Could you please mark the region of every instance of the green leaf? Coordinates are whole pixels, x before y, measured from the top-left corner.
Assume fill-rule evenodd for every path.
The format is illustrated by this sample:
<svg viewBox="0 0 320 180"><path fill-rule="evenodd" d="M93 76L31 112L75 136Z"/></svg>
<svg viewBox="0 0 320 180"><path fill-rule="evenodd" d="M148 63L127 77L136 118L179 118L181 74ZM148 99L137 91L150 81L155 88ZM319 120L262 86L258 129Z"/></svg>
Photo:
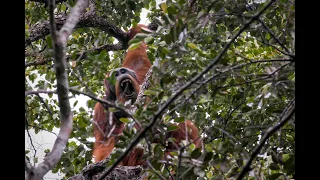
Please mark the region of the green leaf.
<svg viewBox="0 0 320 180"><path fill-rule="evenodd" d="M145 90L144 93L144 95L151 96L149 95L153 95L157 96L159 92L158 91L150 90Z"/></svg>
<svg viewBox="0 0 320 180"><path fill-rule="evenodd" d="M176 139L174 138L168 138L167 141L169 142L176 143Z"/></svg>
<svg viewBox="0 0 320 180"><path fill-rule="evenodd" d="M200 157L202 153L201 152L201 148L196 148L193 152L192 150L191 157L195 159L196 159Z"/></svg>
<svg viewBox="0 0 320 180"><path fill-rule="evenodd" d="M274 163L271 163L269 167L270 167L271 170L279 170L280 169L278 165Z"/></svg>
<svg viewBox="0 0 320 180"><path fill-rule="evenodd" d="M166 45L166 42L165 41L161 41L158 45L162 47Z"/></svg>
<svg viewBox="0 0 320 180"><path fill-rule="evenodd" d="M161 26L163 26L163 22L158 18L156 17L153 19L155 23Z"/></svg>
<svg viewBox="0 0 320 180"><path fill-rule="evenodd" d="M147 28L143 27L141 27L141 30L143 33L150 34L152 33L155 32Z"/></svg>
<svg viewBox="0 0 320 180"><path fill-rule="evenodd" d="M104 61L106 56L107 56L107 54L106 50L102 50L99 54L97 59L100 61Z"/></svg>
<svg viewBox="0 0 320 180"><path fill-rule="evenodd" d="M167 8L167 12L170 14L177 14L178 13L176 8L172 6L170 6Z"/></svg>
<svg viewBox="0 0 320 180"><path fill-rule="evenodd" d="M208 101L207 98L203 97L201 97L201 98L198 102L198 104L202 104L207 102Z"/></svg>
<svg viewBox="0 0 320 180"><path fill-rule="evenodd" d="M279 173L276 173L274 174L273 174L267 177L268 180L274 180L279 179L277 178L283 174Z"/></svg>
<svg viewBox="0 0 320 180"><path fill-rule="evenodd" d="M284 162L284 172L286 172L286 174L290 175L294 174L295 170L295 165L294 158L295 157L291 156Z"/></svg>
<svg viewBox="0 0 320 180"><path fill-rule="evenodd" d="M183 117L178 117L174 119L174 122L180 123L185 121L185 118Z"/></svg>
<svg viewBox="0 0 320 180"><path fill-rule="evenodd" d="M33 159L34 163L38 163L38 157L34 157Z"/></svg>
<svg viewBox="0 0 320 180"><path fill-rule="evenodd" d="M173 131L179 129L179 126L175 125L172 125L168 127L167 132Z"/></svg>
<svg viewBox="0 0 320 180"><path fill-rule="evenodd" d="M119 120L124 123L129 123L131 121L127 118L120 118Z"/></svg>
<svg viewBox="0 0 320 180"><path fill-rule="evenodd" d="M52 174L53 172L54 174L58 172L59 170L59 168L53 168L52 170Z"/></svg>
<svg viewBox="0 0 320 180"><path fill-rule="evenodd" d="M74 107L78 104L78 100L77 100L73 103L73 107Z"/></svg>
<svg viewBox="0 0 320 180"><path fill-rule="evenodd" d="M198 49L197 45L196 45L192 43L189 43L186 45L192 49Z"/></svg>
<svg viewBox="0 0 320 180"><path fill-rule="evenodd" d="M167 13L167 5L164 1L164 3L162 3L161 2L160 7L164 13Z"/></svg>
<svg viewBox="0 0 320 180"><path fill-rule="evenodd" d="M145 39L146 44L150 44L149 45L153 43L154 42L154 38L151 36L149 36L145 38Z"/></svg>
<svg viewBox="0 0 320 180"><path fill-rule="evenodd" d="M209 153L208 151L205 155L204 159L204 163L208 163L212 158L213 157L213 153L211 150Z"/></svg>
<svg viewBox="0 0 320 180"><path fill-rule="evenodd" d="M129 46L128 50L133 50L137 48L141 45L142 42L137 42L139 43L133 43Z"/></svg>
<svg viewBox="0 0 320 180"><path fill-rule="evenodd" d="M168 44L169 44L173 41L172 38L171 34L166 34L164 37L164 39L167 45Z"/></svg>
<svg viewBox="0 0 320 180"><path fill-rule="evenodd" d="M29 105L32 103L33 99L28 99L27 102L28 106Z"/></svg>
<svg viewBox="0 0 320 180"><path fill-rule="evenodd" d="M80 107L79 110L81 112L86 112L86 110L82 107Z"/></svg>

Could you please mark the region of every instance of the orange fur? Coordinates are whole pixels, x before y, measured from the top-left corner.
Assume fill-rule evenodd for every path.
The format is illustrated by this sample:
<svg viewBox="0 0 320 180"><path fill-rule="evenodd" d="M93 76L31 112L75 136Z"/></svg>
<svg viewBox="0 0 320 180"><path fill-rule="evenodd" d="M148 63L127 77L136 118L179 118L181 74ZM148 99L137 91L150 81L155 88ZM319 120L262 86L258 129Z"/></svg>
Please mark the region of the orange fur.
<svg viewBox="0 0 320 180"><path fill-rule="evenodd" d="M127 53L123 61L122 67L125 67L133 70L136 74L138 78L138 83L141 84L143 83L146 73L147 73L151 66L151 64L147 55L147 45L144 43L146 42L142 42L139 47L135 48L137 49L129 50ZM128 35L131 40L136 34L141 33L141 27L147 28L147 26L140 24L138 24L137 27L132 28L129 32Z"/></svg>
<svg viewBox="0 0 320 180"><path fill-rule="evenodd" d="M146 74L150 68L151 64L148 58L146 50L147 50L147 46L143 41L138 48L132 50L128 50L125 57L121 68L116 68L113 72L117 73L116 82L114 85L109 84L107 80L105 80L106 95L105 99L112 101L118 101L123 103L128 100L128 96L125 96L126 93L121 92L124 88L120 86L123 79L129 80L134 93L139 93L139 87L143 82ZM119 114L113 113L110 117L110 112L106 111L104 105L97 103L94 110L94 135L96 139L94 146L93 154L95 157L95 162L100 161L109 156L112 151L117 140L114 136L106 137L106 134L109 134L111 130L113 130L112 135L117 135L121 134L124 128L124 123L119 122L119 118L125 117L125 114L117 113ZM175 138L177 143L168 143L167 148L167 153L173 150L176 150L182 140L186 140L186 124L187 126L187 138L189 142L194 141L194 143L197 148L201 146L201 139L199 136L198 128L190 120L177 124L179 128L174 131L168 133L166 139L171 138ZM144 150L140 148L134 148L123 160L120 164L127 166L145 165L145 161L143 157ZM129 38L132 39L136 34L141 32L141 27L147 28L147 26L139 24L138 26L131 29L128 33ZM135 102L136 96L130 97L130 99ZM122 71L126 70L126 73L119 73ZM134 128L138 129L136 124Z"/></svg>
<svg viewBox="0 0 320 180"><path fill-rule="evenodd" d="M184 125L187 125L187 137L189 142L195 141L194 142L195 145L198 149L201 145L201 140L199 136L199 132L197 127L194 125L192 121L188 120L184 121L186 122L182 122L178 124L179 127L180 128L172 132L169 136L175 138L176 140L176 144L180 144L181 141L186 140L186 126ZM169 149L176 149L176 148L169 144Z"/></svg>
<svg viewBox="0 0 320 180"><path fill-rule="evenodd" d="M93 153L96 162L100 161L109 156L112 151L114 149L115 139L114 135L107 139L107 133L111 130L107 127L112 127L109 123L109 113L105 113L105 109L101 103L97 103L95 106L94 111L94 116L93 118L95 123L93 127L94 129L95 142L94 143ZM114 129L113 134L116 135L121 134L124 128L124 124L120 124Z"/></svg>

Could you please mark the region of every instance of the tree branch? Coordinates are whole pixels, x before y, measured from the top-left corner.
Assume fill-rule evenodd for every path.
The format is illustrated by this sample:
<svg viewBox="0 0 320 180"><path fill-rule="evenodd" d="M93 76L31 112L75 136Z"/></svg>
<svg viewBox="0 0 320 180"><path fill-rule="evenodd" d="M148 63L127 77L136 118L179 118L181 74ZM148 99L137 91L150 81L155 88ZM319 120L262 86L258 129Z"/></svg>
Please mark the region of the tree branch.
<svg viewBox="0 0 320 180"><path fill-rule="evenodd" d="M120 107L109 101L102 99L98 98L93 95L88 94L77 90L72 88L70 88L69 91L77 94L80 94L90 97L90 98L99 102L102 104L104 104L115 108L116 109L117 109L123 112L130 118L134 121L141 127L141 123L133 117L133 115L125 109Z"/></svg>
<svg viewBox="0 0 320 180"><path fill-rule="evenodd" d="M161 180L165 180L165 179L152 165L149 160L148 158L146 161L146 162L148 166Z"/></svg>
<svg viewBox="0 0 320 180"><path fill-rule="evenodd" d="M31 145L34 151L34 157L33 155L34 159L35 159L35 158L37 151L35 147L34 146L31 135L30 134L28 128L26 128L27 133L30 140ZM26 119L26 125L29 126L29 125Z"/></svg>
<svg viewBox="0 0 320 180"><path fill-rule="evenodd" d="M33 94L46 93L46 94L57 93L56 90L50 91L40 89L36 91L27 91L25 92L25 96L32 95Z"/></svg>
<svg viewBox="0 0 320 180"><path fill-rule="evenodd" d="M280 49L274 45L267 42L261 34L262 41L258 39L257 40L257 41L262 42L262 43L272 47L275 49L279 52L292 58L295 58L295 55L288 53Z"/></svg>
<svg viewBox="0 0 320 180"><path fill-rule="evenodd" d="M28 124L28 126L38 129L40 129L47 132L51 133L58 137L58 135L54 132L52 132L46 129L42 128L38 126ZM26 121L27 121L27 120L26 119Z"/></svg>
<svg viewBox="0 0 320 180"><path fill-rule="evenodd" d="M240 64L229 67L222 70L218 70L219 72L215 75L207 79L201 83L185 98L183 102L176 106L171 110L166 114L168 114L177 109L178 109L178 107L185 103L198 91L199 91L202 86L215 79L217 79L217 76L232 70L245 66L256 63L260 63L279 62L294 62L294 59L281 59L283 58L277 59L270 59L264 60L266 59L260 60L251 60L245 57L242 58L250 60L250 62ZM257 79L254 81L259 80L266 79L270 77L270 75L268 75L267 78L263 78ZM244 82L246 83L238 84L237 85L247 84L249 82ZM220 87L221 88L228 87L230 86L222 86L224 87ZM219 88L219 87L215 88L215 89ZM239 53L238 55L240 55Z"/></svg>
<svg viewBox="0 0 320 180"><path fill-rule="evenodd" d="M231 139L233 141L229 141L235 146L237 144L241 144L237 139L236 137L235 137L230 133L225 130L214 125L211 127L214 128L220 131ZM222 139L224 137L222 134Z"/></svg>
<svg viewBox="0 0 320 180"><path fill-rule="evenodd" d="M242 179L249 170L250 172L250 165L255 157L256 157L265 143L272 134L281 128L284 124L290 120L293 115L295 111L295 105L293 101L293 104L289 104L288 108L289 107L292 105L292 107L289 111L287 107L284 111L284 112L288 110L288 112L284 114L287 116L280 116L280 122L274 126L269 128L263 136L260 141L260 145L256 146L250 158L244 166L241 171L237 179L238 180Z"/></svg>
<svg viewBox="0 0 320 180"><path fill-rule="evenodd" d="M40 102L42 102L50 115L52 116L53 114L49 107L47 103L46 104L42 97L38 94L36 94L37 96L40 100Z"/></svg>
<svg viewBox="0 0 320 180"><path fill-rule="evenodd" d="M270 32L270 34L282 48L285 49L286 52L289 53L291 52L286 48L286 47L276 36L267 26L264 22L265 21L262 21L259 17L258 20L262 25L268 32L269 34Z"/></svg>
<svg viewBox="0 0 320 180"><path fill-rule="evenodd" d="M148 173L143 171L143 168L140 166L119 166L115 168L115 170L106 177L105 180L117 180L130 179L143 180L143 179ZM109 158L107 158L103 160L96 163L90 164L83 168L83 170L78 174L72 177L68 178L68 180L95 180L98 178L100 174L104 172L108 162L109 162Z"/></svg>
<svg viewBox="0 0 320 180"><path fill-rule="evenodd" d="M92 99L103 104L108 106L113 107L118 110L123 112L130 118L134 121L141 127L141 123L133 117L133 116L130 112L123 108L116 105L112 102L108 101L104 99L98 98L93 94L88 94L84 92L82 92L73 88L69 88L69 91L76 94L81 94L91 98ZM25 96L34 94L45 93L49 94L52 93L57 93L57 91L55 90L50 91L39 89L41 90L33 91L27 91L25 92Z"/></svg>
<svg viewBox="0 0 320 180"><path fill-rule="evenodd" d="M128 37L126 33L116 26L107 20L97 15L96 15L94 11L88 11L81 16L78 23L76 24L75 28L92 27L98 28L105 31L109 34L125 44L127 43L128 39ZM45 22L35 24L31 26L29 38L28 37L25 41L25 48L33 42L43 38L50 33L50 22L48 21L43 21ZM61 29L67 18L65 15L60 15L55 17L56 25L56 29L59 30Z"/></svg>
<svg viewBox="0 0 320 180"><path fill-rule="evenodd" d="M53 43L54 55L56 72L57 86L57 92L60 111L60 130L51 152L45 157L44 161L37 166L33 171L33 173L28 173L27 179L34 180L39 180L43 178L43 176L57 164L61 157L64 149L65 148L72 130L72 122L73 116L71 111L69 99L68 95L69 89L67 70L67 64L65 58L65 46L66 41L79 20L80 15L85 9L88 5L88 0L78 0L75 6L72 10L66 22L58 33L56 31L56 26L54 20L54 16L53 12L55 6L53 0L49 0L49 6L50 30Z"/></svg>
<svg viewBox="0 0 320 180"><path fill-rule="evenodd" d="M126 46L121 43L117 43L119 44L109 44L105 45L80 53L76 55L75 59L78 59L75 61L79 61L84 59L87 58L87 54L90 53L96 52L99 53L104 50L109 51L116 51L125 49ZM53 61L54 60L50 59L51 58L45 59L41 58L41 59L36 60L32 62L27 63L25 64L25 68L32 66L43 65ZM67 61L70 61L71 55L67 55L66 58ZM37 55L31 54L26 53L25 55L28 56L35 56Z"/></svg>

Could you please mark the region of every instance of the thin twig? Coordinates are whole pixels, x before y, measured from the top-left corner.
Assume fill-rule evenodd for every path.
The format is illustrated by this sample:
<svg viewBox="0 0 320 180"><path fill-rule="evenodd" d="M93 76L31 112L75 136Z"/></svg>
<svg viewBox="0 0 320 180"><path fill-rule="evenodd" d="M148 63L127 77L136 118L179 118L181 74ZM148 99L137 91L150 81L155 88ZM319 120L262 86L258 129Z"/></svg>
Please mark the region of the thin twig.
<svg viewBox="0 0 320 180"><path fill-rule="evenodd" d="M260 60L252 60L248 59L250 58L242 57L251 61L245 63L234 65L230 67L226 68L222 70L218 70L218 72L214 75L201 83L189 94L189 96L184 99L183 103L181 103L178 105L177 105L171 110L166 114L170 114L171 113L183 104L185 104L185 102L189 101L189 100L194 94L200 90L202 86L215 79L219 79L218 78L217 76L227 72L238 68L256 63L262 63L279 62L294 62L294 59L284 59L282 58L278 59L274 59L264 60L266 59ZM245 84L249 83L247 82L243 84ZM225 87L229 87L231 86L227 86ZM238 84L241 85L243 85L242 84ZM235 51L234 53L236 53Z"/></svg>
<svg viewBox="0 0 320 180"><path fill-rule="evenodd" d="M186 147L184 146L179 149L178 164L176 175L176 180L180 179L179 178L179 171L181 167L182 158L182 154L184 150Z"/></svg>
<svg viewBox="0 0 320 180"><path fill-rule="evenodd" d="M167 162L164 167L165 167L165 168L168 172L171 180L173 180L174 179L167 165Z"/></svg>
<svg viewBox="0 0 320 180"><path fill-rule="evenodd" d="M73 71L71 71L71 72L82 85L83 86L84 86L86 90L87 90L90 95L94 95L95 97L95 95L90 89L83 81L81 75L79 76Z"/></svg>
<svg viewBox="0 0 320 180"><path fill-rule="evenodd" d="M50 108L47 103L46 104L42 97L38 94L36 94L37 96L44 105L48 112L51 116L53 115L52 110L51 112Z"/></svg>
<svg viewBox="0 0 320 180"><path fill-rule="evenodd" d="M35 128L40 129L47 132L54 134L56 136L58 136L56 133L43 128L33 125L28 124L28 126Z"/></svg>
<svg viewBox="0 0 320 180"><path fill-rule="evenodd" d="M34 158L35 160L37 151L33 143L32 138L28 129L29 128L26 128L27 134L30 140L31 145L34 151L33 159ZM26 119L25 121L27 126L29 126L28 122L27 121ZM35 161L34 164L35 166Z"/></svg>
<svg viewBox="0 0 320 180"><path fill-rule="evenodd" d="M149 157L146 161L146 162L149 167L160 179L164 180L167 179L163 177L152 165L149 160Z"/></svg>
<svg viewBox="0 0 320 180"><path fill-rule="evenodd" d="M93 124L97 127L99 131L103 136L103 137L107 137L104 132L101 128L99 124L95 121L92 121ZM108 122L103 122L106 123ZM102 123L101 122L101 124L102 124Z"/></svg>
<svg viewBox="0 0 320 180"><path fill-rule="evenodd" d="M234 140L230 142L234 145L239 144L241 144L236 138L225 130L216 126L211 126L214 128L220 131L227 136L232 140Z"/></svg>
<svg viewBox="0 0 320 180"><path fill-rule="evenodd" d="M267 26L264 22L265 21L263 21L259 18L257 19L269 33L276 41L283 49L286 49L284 50L288 53L290 53L290 52L286 47L275 35Z"/></svg>
<svg viewBox="0 0 320 180"><path fill-rule="evenodd" d="M182 155L184 150L200 138L201 138L201 134L204 132L200 133L200 136L199 136L191 142L190 142L186 145L182 147L179 149L178 164L176 176L176 179L178 180L179 169L181 168Z"/></svg>
<svg viewBox="0 0 320 180"><path fill-rule="evenodd" d="M295 55L288 53L280 49L274 45L267 42L261 34L262 41L258 39L256 40L263 43L274 48L275 49L279 52L292 58L295 58Z"/></svg>
<svg viewBox="0 0 320 180"><path fill-rule="evenodd" d="M232 110L229 114L225 121L224 129L225 128L226 128L228 122L231 117L232 114L245 103L247 102L245 100L242 102L233 109Z"/></svg>
<svg viewBox="0 0 320 180"><path fill-rule="evenodd" d="M39 89L35 91L27 91L25 92L25 96L32 95L33 94L46 93L46 94L57 93L56 90L50 91L42 89Z"/></svg>
<svg viewBox="0 0 320 180"><path fill-rule="evenodd" d="M248 81L241 83L229 85L221 86L215 88L213 89L218 89L230 87L242 85L251 83L256 82L263 80L269 79L270 78L275 75L275 74L286 66L290 64L291 63L287 63L281 66L270 74L269 74L264 77L258 78Z"/></svg>
<svg viewBox="0 0 320 180"><path fill-rule="evenodd" d="M114 103L107 100L98 98L94 96L80 91L73 88L69 88L69 91L77 94L81 94L89 97L92 99L97 101L108 106L114 107L114 108L124 112L127 116L137 123L138 126L139 124L139 127L142 127L140 122L136 119L133 116L130 112L123 108L116 106Z"/></svg>

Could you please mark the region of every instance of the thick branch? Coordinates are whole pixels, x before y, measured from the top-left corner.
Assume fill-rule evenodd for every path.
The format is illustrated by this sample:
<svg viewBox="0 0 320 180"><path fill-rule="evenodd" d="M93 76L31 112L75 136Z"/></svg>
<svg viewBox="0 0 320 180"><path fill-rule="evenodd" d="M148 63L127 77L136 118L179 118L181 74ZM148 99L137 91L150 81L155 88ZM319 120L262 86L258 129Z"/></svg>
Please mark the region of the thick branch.
<svg viewBox="0 0 320 180"><path fill-rule="evenodd" d="M25 41L25 47L26 47L31 44L31 43L40 39L44 39L45 37L45 36L49 35L50 31L50 21L43 21L45 22L35 24L31 26L30 31L29 29L30 34L28 38ZM56 26L57 30L61 30L60 29L63 25L66 20L67 16L59 15L61 16L59 16L55 18Z"/></svg>
<svg viewBox="0 0 320 180"><path fill-rule="evenodd" d="M72 121L73 117L70 106L68 94L69 90L68 77L66 69L67 69L67 64L65 58L65 54L64 50L66 41L75 26L78 22L80 15L85 9L88 5L88 0L78 0L75 6L72 10L66 22L59 33L56 32L56 27L55 25L53 12L54 10L54 2L51 0L49 0L49 6L50 28L51 36L53 41L55 65L56 70L57 88L57 92L60 111L60 122L61 120L60 130L51 152L46 156L43 162L38 165L36 169L33 170L33 173L28 173L29 175L28 179L40 180L50 170L57 164L61 157L64 149L65 148L72 130Z"/></svg>
<svg viewBox="0 0 320 180"><path fill-rule="evenodd" d="M78 23L76 24L75 28L92 27L98 28L105 31L109 34L125 44L128 40L128 37L126 33L116 26L109 21L101 17L97 16L94 12L95 11L88 11L81 16ZM44 21L44 22L33 25L30 29L30 33L29 37L25 41L25 48L33 42L43 38L50 33L49 26L49 21ZM55 17L56 25L57 30L60 30L63 25L66 21L67 16L62 15L60 15Z"/></svg>
<svg viewBox="0 0 320 180"><path fill-rule="evenodd" d="M224 48L203 71L193 78L186 84L174 95L156 112L151 122L144 128L134 138L126 149L124 153L120 156L112 166L108 168L106 172L102 174L99 180L103 180L105 176L107 176L121 161L128 152L132 150L132 149L140 140L145 134L155 123L158 118L173 101L188 88L197 81L215 65L221 58L238 36L248 28L252 22L258 18L265 10L271 6L271 4L276 0L271 0L265 7L248 22L238 31L230 41Z"/></svg>
<svg viewBox="0 0 320 180"><path fill-rule="evenodd" d="M84 13L86 6L87 8L89 4L89 0L78 0L76 4L72 9L68 18L59 32L60 36L60 39L63 46L63 48L68 38L71 34L73 30L77 24L80 18L80 16Z"/></svg>
<svg viewBox="0 0 320 180"><path fill-rule="evenodd" d="M109 44L105 45L80 53L76 55L75 59L77 59L77 61L83 60L83 59L87 58L87 54L90 53L95 52L99 53L104 50L109 51L116 51L125 49L126 45L125 47L122 43L117 43L119 44ZM30 62L25 64L25 68L31 66L42 65L47 64L47 63L52 61L52 59L42 59L41 57L41 59ZM67 55L66 58L67 61L69 61L71 57L71 55ZM26 53L25 55L28 56L33 56L31 55Z"/></svg>
<svg viewBox="0 0 320 180"><path fill-rule="evenodd" d="M261 139L259 145L255 147L252 154L250 158L242 169L238 177L237 178L238 180L242 179L247 172L250 171L250 165L255 157L256 157L265 143L271 135L281 128L284 124L290 120L293 115L295 111L295 106L293 103L291 110L290 108L289 112L285 113L287 115L279 118L281 119L279 123L274 126L269 128ZM287 107L284 111L284 112L287 111Z"/></svg>
<svg viewBox="0 0 320 180"><path fill-rule="evenodd" d="M106 175L105 180L118 180L129 179L142 180L149 173L144 172L142 167L140 166L119 166L114 169L114 171L107 176ZM83 170L78 174L72 177L68 178L68 180L96 180L99 176L99 175L105 171L107 164L109 161L108 157L102 161L92 164L90 164L83 168Z"/></svg>

